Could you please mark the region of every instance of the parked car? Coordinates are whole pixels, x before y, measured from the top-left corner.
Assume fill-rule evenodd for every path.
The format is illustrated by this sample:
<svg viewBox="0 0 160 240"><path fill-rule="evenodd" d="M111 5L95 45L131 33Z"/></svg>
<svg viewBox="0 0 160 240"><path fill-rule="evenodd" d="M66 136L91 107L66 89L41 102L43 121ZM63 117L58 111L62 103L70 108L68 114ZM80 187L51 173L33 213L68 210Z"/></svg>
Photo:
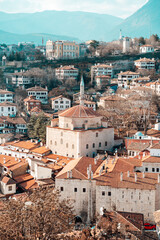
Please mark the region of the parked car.
<svg viewBox="0 0 160 240"><path fill-rule="evenodd" d="M145 223L144 225L144 229L147 230L156 230L156 225L151 224L149 223Z"/></svg>

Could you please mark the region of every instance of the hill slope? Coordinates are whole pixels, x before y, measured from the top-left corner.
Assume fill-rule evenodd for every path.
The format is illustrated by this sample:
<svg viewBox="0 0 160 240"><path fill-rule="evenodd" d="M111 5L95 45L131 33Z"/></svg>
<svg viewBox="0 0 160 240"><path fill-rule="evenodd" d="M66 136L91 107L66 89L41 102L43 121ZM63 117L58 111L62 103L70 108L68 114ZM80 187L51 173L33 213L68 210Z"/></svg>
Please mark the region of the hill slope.
<svg viewBox="0 0 160 240"><path fill-rule="evenodd" d="M159 28L160 20L160 0L149 0L146 4L131 16L124 20L121 24L117 26L111 34L112 34L112 38L115 38L116 35L118 30L121 28L124 36L137 37L143 36L145 37L149 37L151 33L152 34L156 34L160 35L160 26Z"/></svg>
<svg viewBox="0 0 160 240"><path fill-rule="evenodd" d="M84 12L78 12L56 11L45 11L43 12L29 13L21 14L23 13L15 14L11 14L0 12L0 29L4 31L21 34L35 33L39 33L41 32L49 34L71 36L73 36L82 40L88 40L92 39L103 40L108 40L109 32L119 24L122 22L122 19L109 15L105 14L101 14Z"/></svg>
<svg viewBox="0 0 160 240"><path fill-rule="evenodd" d="M71 40L79 41L79 39L71 37L66 36L62 36L49 34L39 34L41 33L33 34L19 34L11 33L0 30L0 43L13 44L18 44L18 42L33 42L38 45L42 44L42 39L43 37L45 43L48 39L54 40L52 41L61 40Z"/></svg>

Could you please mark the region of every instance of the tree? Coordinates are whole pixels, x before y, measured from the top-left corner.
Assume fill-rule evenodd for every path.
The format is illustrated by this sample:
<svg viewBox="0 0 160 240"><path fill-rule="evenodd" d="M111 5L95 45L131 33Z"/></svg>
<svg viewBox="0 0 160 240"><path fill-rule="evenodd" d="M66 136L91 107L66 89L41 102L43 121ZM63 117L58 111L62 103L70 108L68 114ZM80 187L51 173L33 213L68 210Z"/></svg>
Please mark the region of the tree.
<svg viewBox="0 0 160 240"><path fill-rule="evenodd" d="M145 40L144 37L140 37L139 40L139 44L144 45L145 44Z"/></svg>
<svg viewBox="0 0 160 240"><path fill-rule="evenodd" d="M46 140L46 126L50 124L50 120L43 114L41 114L37 117L33 115L33 117L32 115L28 124L28 134L30 138L36 138L40 139L44 144Z"/></svg>
<svg viewBox="0 0 160 240"><path fill-rule="evenodd" d="M4 204L3 209L0 215L0 222L1 220L0 229L0 240L45 240L58 239L58 234L69 232L73 229L73 221L74 219L72 203L68 200L64 200L61 202L59 198L59 193L51 187L43 188L41 187L29 193L24 199L19 199L15 200L13 199L4 201L3 204Z"/></svg>

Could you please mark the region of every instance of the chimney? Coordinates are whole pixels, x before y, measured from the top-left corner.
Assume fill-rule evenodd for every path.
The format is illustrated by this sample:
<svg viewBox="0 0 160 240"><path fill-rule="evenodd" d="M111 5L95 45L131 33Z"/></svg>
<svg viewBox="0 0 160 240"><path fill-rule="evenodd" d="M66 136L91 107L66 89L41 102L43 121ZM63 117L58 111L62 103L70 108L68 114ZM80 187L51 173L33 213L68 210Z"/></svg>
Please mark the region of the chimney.
<svg viewBox="0 0 160 240"><path fill-rule="evenodd" d="M87 173L88 179L90 179L90 175L89 166L87 169Z"/></svg>
<svg viewBox="0 0 160 240"><path fill-rule="evenodd" d="M6 162L6 160L4 156L3 161L4 159L4 165Z"/></svg>
<svg viewBox="0 0 160 240"><path fill-rule="evenodd" d="M67 178L71 177L70 176L69 170L67 173Z"/></svg>
<svg viewBox="0 0 160 240"><path fill-rule="evenodd" d="M137 173L135 173L135 182L137 182Z"/></svg>
<svg viewBox="0 0 160 240"><path fill-rule="evenodd" d="M72 178L72 169L70 172L70 178Z"/></svg>
<svg viewBox="0 0 160 240"><path fill-rule="evenodd" d="M97 160L98 160L95 156L94 160L95 166L97 164Z"/></svg>
<svg viewBox="0 0 160 240"><path fill-rule="evenodd" d="M128 177L130 177L130 171L128 171L127 174Z"/></svg>
<svg viewBox="0 0 160 240"><path fill-rule="evenodd" d="M123 181L123 172L121 172L120 175L120 181Z"/></svg>
<svg viewBox="0 0 160 240"><path fill-rule="evenodd" d="M145 172L143 172L143 178L145 178Z"/></svg>
<svg viewBox="0 0 160 240"><path fill-rule="evenodd" d="M91 172L91 179L93 179L93 172Z"/></svg>

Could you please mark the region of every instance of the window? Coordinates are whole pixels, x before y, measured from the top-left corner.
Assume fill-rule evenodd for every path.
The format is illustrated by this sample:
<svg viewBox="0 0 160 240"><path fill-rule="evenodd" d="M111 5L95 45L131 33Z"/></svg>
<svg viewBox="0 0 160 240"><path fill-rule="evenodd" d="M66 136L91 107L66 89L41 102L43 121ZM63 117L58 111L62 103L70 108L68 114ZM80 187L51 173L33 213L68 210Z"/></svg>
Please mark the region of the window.
<svg viewBox="0 0 160 240"><path fill-rule="evenodd" d="M66 148L68 148L68 143L66 143Z"/></svg>
<svg viewBox="0 0 160 240"><path fill-rule="evenodd" d="M86 188L83 188L83 192L86 192Z"/></svg>
<svg viewBox="0 0 160 240"><path fill-rule="evenodd" d="M145 168L145 171L148 172L148 168Z"/></svg>
<svg viewBox="0 0 160 240"><path fill-rule="evenodd" d="M101 147L101 142L99 142L99 147Z"/></svg>
<svg viewBox="0 0 160 240"><path fill-rule="evenodd" d="M77 188L74 188L74 192L77 192Z"/></svg>
<svg viewBox="0 0 160 240"><path fill-rule="evenodd" d="M105 192L103 190L102 192L102 196L105 196Z"/></svg>
<svg viewBox="0 0 160 240"><path fill-rule="evenodd" d="M50 145L52 145L52 140L50 140Z"/></svg>
<svg viewBox="0 0 160 240"><path fill-rule="evenodd" d="M60 143L63 144L63 139L62 140L61 138Z"/></svg>
<svg viewBox="0 0 160 240"><path fill-rule="evenodd" d="M64 191L64 188L62 187L59 189L62 191Z"/></svg>
<svg viewBox="0 0 160 240"><path fill-rule="evenodd" d="M74 155L72 155L72 158L74 158Z"/></svg>
<svg viewBox="0 0 160 240"><path fill-rule="evenodd" d="M105 146L107 146L107 140L105 143Z"/></svg>
<svg viewBox="0 0 160 240"><path fill-rule="evenodd" d="M61 136L63 136L63 132L61 132Z"/></svg>
<svg viewBox="0 0 160 240"><path fill-rule="evenodd" d="M74 149L74 144L72 144L72 149Z"/></svg>
<svg viewBox="0 0 160 240"><path fill-rule="evenodd" d="M57 142L55 140L55 146L57 146Z"/></svg>
<svg viewBox="0 0 160 240"><path fill-rule="evenodd" d="M152 172L155 172L155 168L152 168Z"/></svg>
<svg viewBox="0 0 160 240"><path fill-rule="evenodd" d="M9 186L8 189L8 191L12 191L12 186Z"/></svg>
<svg viewBox="0 0 160 240"><path fill-rule="evenodd" d="M95 148L95 143L93 143L93 148Z"/></svg>
<svg viewBox="0 0 160 240"><path fill-rule="evenodd" d="M98 137L98 133L96 133L96 137Z"/></svg>
<svg viewBox="0 0 160 240"><path fill-rule="evenodd" d="M86 149L90 148L89 147L88 143L87 145L86 143Z"/></svg>
<svg viewBox="0 0 160 240"><path fill-rule="evenodd" d="M108 196L111 196L111 192L108 192Z"/></svg>
<svg viewBox="0 0 160 240"><path fill-rule="evenodd" d="M157 168L156 171L159 172L159 168Z"/></svg>

